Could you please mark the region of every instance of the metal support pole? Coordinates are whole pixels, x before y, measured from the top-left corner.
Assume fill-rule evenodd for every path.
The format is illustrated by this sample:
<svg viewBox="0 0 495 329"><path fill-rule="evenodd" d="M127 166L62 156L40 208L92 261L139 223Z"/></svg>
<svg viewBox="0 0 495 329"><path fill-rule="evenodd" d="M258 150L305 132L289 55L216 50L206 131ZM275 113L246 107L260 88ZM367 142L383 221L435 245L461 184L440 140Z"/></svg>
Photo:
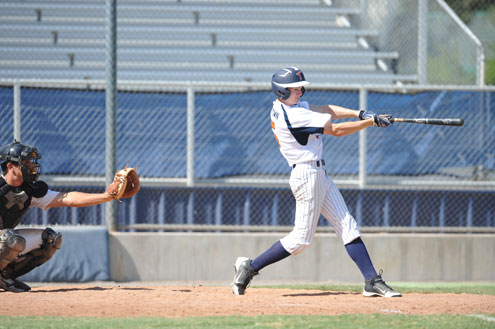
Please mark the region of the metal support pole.
<svg viewBox="0 0 495 329"><path fill-rule="evenodd" d="M427 84L427 48L428 26L428 0L418 0L418 53L417 66L418 82L421 86Z"/></svg>
<svg viewBox="0 0 495 329"><path fill-rule="evenodd" d="M106 5L107 14L106 49L106 118L105 171L105 180L107 186L112 183L114 175L116 171L116 96L117 90L116 86L117 60L116 50L117 26L116 0L107 0ZM108 202L106 205L106 223L109 231L116 231L118 228L117 219L116 202Z"/></svg>
<svg viewBox="0 0 495 329"><path fill-rule="evenodd" d="M481 87L485 86L485 53L484 48L480 43L477 48L477 63L476 68L477 66L476 73L476 84Z"/></svg>
<svg viewBox="0 0 495 329"><path fill-rule="evenodd" d="M369 0L360 0L360 13L359 17L361 18L361 23L360 28L363 29L368 29L370 24L369 23L369 12L368 14L369 8Z"/></svg>
<svg viewBox="0 0 495 329"><path fill-rule="evenodd" d="M367 175L366 170L366 159L367 137L367 133L366 129L362 129L364 130L359 131L359 187L363 190L366 186ZM361 110L367 110L367 89L361 88L359 93L360 107Z"/></svg>
<svg viewBox="0 0 495 329"><path fill-rule="evenodd" d="M17 81L14 82L13 97L13 108L14 128L13 135L15 140L21 141L21 112L21 84Z"/></svg>
<svg viewBox="0 0 495 329"><path fill-rule="evenodd" d="M194 90L191 85L187 90L187 175L187 187L193 187L195 178L194 163L194 152L195 148L194 144L195 140L195 133L194 129L195 125L195 94Z"/></svg>

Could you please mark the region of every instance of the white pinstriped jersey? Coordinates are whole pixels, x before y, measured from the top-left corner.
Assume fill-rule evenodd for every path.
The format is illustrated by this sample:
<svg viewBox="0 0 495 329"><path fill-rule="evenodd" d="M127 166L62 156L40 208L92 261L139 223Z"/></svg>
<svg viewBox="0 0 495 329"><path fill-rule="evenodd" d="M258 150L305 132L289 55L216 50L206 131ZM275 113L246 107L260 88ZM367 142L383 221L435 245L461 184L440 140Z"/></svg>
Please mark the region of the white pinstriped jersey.
<svg viewBox="0 0 495 329"><path fill-rule="evenodd" d="M277 99L273 103L273 107L271 113L271 122L272 130L279 144L281 153L288 162L289 166L300 163L322 159L322 137L324 126L330 120L331 115L327 113L321 113L310 110L308 102L300 101L296 104L292 106L285 105Z"/></svg>
<svg viewBox="0 0 495 329"><path fill-rule="evenodd" d="M321 213L332 224L337 235L344 245L361 236L356 221L350 213L340 192L334 183L327 174L326 170L321 164L317 165L316 160L322 160L322 136L325 124L331 119L330 113L321 113L310 110L308 102L300 101L295 105L289 107L276 99L271 112L271 120L272 130L279 144L281 152L292 168L294 164L298 165L291 171L290 182L291 189L296 201L295 224L293 230L279 241L290 254L295 255L303 251L312 243Z"/></svg>

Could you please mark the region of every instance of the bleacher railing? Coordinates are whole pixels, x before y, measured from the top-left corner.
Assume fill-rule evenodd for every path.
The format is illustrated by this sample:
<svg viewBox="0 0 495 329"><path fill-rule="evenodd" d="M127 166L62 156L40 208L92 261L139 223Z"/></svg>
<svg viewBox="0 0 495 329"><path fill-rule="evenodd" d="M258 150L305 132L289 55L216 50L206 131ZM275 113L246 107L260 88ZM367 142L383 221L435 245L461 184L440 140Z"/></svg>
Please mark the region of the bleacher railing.
<svg viewBox="0 0 495 329"><path fill-rule="evenodd" d="M382 0L376 1L362 0L358 2L361 10L361 27L379 30L379 36L375 42L375 46L382 51L388 51L392 50L399 52L400 58L395 64L395 70L402 74L417 74L417 83L421 85L432 84L453 84L460 85L475 84L482 87L485 83L485 53L490 47L490 40L485 40L485 46L476 34L482 34L480 28L475 21L465 22L457 16L473 11L480 15L484 10L488 10L492 4L480 2L474 5L477 10L463 8L465 12L454 12L444 0L424 0L406 1ZM485 26L485 31L490 27Z"/></svg>

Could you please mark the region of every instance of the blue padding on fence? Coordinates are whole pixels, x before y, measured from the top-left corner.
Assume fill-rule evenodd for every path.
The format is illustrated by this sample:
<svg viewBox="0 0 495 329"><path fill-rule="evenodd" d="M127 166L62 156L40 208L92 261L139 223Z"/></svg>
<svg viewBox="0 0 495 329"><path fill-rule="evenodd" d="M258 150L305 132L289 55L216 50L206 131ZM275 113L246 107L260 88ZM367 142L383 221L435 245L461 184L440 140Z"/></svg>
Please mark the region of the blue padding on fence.
<svg viewBox="0 0 495 329"><path fill-rule="evenodd" d="M14 123L13 116L13 88L0 87L0 113L2 120L2 129L0 129L0 141L2 142L2 146L8 143L13 140L13 135L14 131L13 127Z"/></svg>
<svg viewBox="0 0 495 329"><path fill-rule="evenodd" d="M103 226L90 226L68 227L57 226L59 227L51 227L56 231L62 233L63 239L62 247L54 255L48 262L19 278L23 281L34 282L74 282L105 281L110 279L109 256L109 241L107 229Z"/></svg>
<svg viewBox="0 0 495 329"><path fill-rule="evenodd" d="M371 175L393 175L456 174L463 168L495 169L495 131L492 127L495 108L494 92L434 91L409 94L368 93L368 108L378 113L389 113L396 117L459 117L465 119L465 127L448 127L398 123L386 129L376 128L367 129L367 173ZM195 178L209 178L238 175L288 174L289 167L279 151L271 130L269 114L274 94L265 92L228 93L195 93ZM44 174L105 175L105 97L102 91L34 89L22 88L22 141L36 146L42 151ZM117 163L119 167L129 163L140 168L140 175L148 177L186 177L187 123L187 95L183 93L161 93L119 92L117 100ZM329 174L357 174L359 168L358 151L359 135L355 134L340 138L324 136L324 153ZM336 104L357 109L359 105L359 93L355 91L308 91L305 97L313 104ZM3 127L12 127L12 91L5 88L0 88L0 114L4 120ZM8 128L0 134L1 145L10 143L12 134Z"/></svg>
<svg viewBox="0 0 495 329"><path fill-rule="evenodd" d="M143 187L135 197L123 200L118 207L118 225L141 224L188 224L211 225L263 225L270 226L293 225L295 213L295 201L290 188L172 188L153 188ZM495 227L495 191L475 191L429 190L417 191L411 190L341 189L341 193L351 213L361 226L402 226L406 227L425 226L438 227L449 226L468 227L475 226ZM321 216L320 225L330 225Z"/></svg>
<svg viewBox="0 0 495 329"><path fill-rule="evenodd" d="M124 199L117 206L118 225L141 224L188 224L211 225L241 225L290 226L294 224L295 201L290 188L265 188L241 187L208 188L204 187L192 188L173 187L157 188L143 186L138 194L132 198ZM495 191L418 190L370 189L341 189L342 195L350 211L361 226L401 226L410 227L423 226L440 227L447 226L470 227L495 227ZM96 268L104 268L105 245L100 246L106 235L103 206L99 205L85 208L55 208L44 212L37 208L31 209L22 220L22 225L39 225L46 226L79 224L84 225L101 225L103 231L91 236L93 231L84 231L81 227L68 226L60 226L64 234L64 245L61 254L68 253L85 253L91 253L95 263L91 260L86 261ZM75 187L68 187L63 190L76 190L91 192L91 188ZM330 225L322 217L319 225ZM77 257L69 261L79 263ZM83 244L88 241L92 242L87 245ZM76 246L70 245L77 242Z"/></svg>

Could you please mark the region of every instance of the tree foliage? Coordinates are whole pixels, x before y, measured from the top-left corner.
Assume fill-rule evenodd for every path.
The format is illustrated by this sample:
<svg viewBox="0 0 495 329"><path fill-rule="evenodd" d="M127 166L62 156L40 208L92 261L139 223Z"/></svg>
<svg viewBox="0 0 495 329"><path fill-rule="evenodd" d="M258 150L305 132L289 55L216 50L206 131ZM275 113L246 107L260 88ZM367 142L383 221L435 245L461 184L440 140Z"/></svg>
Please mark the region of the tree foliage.
<svg viewBox="0 0 495 329"><path fill-rule="evenodd" d="M485 83L488 85L495 85L495 59L488 59L485 64L486 69L485 78Z"/></svg>
<svg viewBox="0 0 495 329"><path fill-rule="evenodd" d="M469 23L476 11L487 11L495 8L495 4L493 1L481 0L446 0L446 2L456 13L465 23Z"/></svg>

